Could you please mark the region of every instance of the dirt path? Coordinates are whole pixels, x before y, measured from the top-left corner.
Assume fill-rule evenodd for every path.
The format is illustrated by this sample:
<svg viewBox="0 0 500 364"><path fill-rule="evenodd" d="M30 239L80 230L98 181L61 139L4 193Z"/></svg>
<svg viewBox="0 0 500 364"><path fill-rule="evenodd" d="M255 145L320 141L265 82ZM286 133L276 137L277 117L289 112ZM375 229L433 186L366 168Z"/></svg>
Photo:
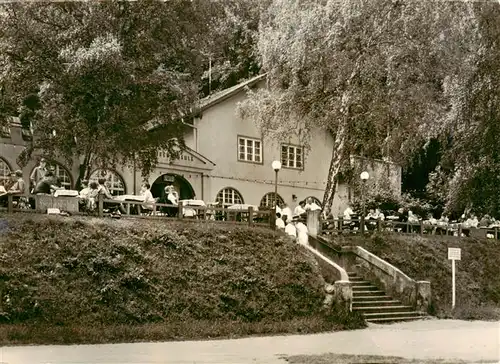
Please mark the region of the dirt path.
<svg viewBox="0 0 500 364"><path fill-rule="evenodd" d="M9 347L0 348L0 363L4 364L50 364L89 363L109 364L198 363L236 364L243 363L286 363L281 356L332 353L375 355L388 355L419 359L437 358L450 359L460 359L468 361L500 362L500 322L469 322L450 320L429 320L389 325L373 325L364 330L301 336L288 336L260 337L230 340L187 342L145 343L104 345L56 346Z"/></svg>

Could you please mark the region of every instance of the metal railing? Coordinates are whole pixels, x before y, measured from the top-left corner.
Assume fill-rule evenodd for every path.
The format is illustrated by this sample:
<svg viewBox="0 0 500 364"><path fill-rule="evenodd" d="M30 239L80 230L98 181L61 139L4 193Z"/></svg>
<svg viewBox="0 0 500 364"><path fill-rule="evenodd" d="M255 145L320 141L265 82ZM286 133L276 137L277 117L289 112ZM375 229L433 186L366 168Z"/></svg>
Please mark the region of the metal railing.
<svg viewBox="0 0 500 364"><path fill-rule="evenodd" d="M427 223L421 220L417 222L390 220L373 219L367 220L363 218L352 218L347 220L340 217L338 218L332 218L321 221L321 235L341 234L345 235L370 233L374 231L407 234L434 235L442 235L460 237L464 236L485 238L488 237L496 240L500 240L500 227L473 227L460 223L445 223L433 224Z"/></svg>

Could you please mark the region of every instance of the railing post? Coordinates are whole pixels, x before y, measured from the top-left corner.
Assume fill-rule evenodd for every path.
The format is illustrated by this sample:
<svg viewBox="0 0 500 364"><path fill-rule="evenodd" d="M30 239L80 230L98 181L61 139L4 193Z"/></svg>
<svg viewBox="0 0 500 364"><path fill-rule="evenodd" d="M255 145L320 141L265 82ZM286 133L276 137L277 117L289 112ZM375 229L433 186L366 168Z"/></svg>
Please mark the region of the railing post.
<svg viewBox="0 0 500 364"><path fill-rule="evenodd" d="M498 229L496 226L494 229L495 236L495 240L498 240Z"/></svg>
<svg viewBox="0 0 500 364"><path fill-rule="evenodd" d="M462 234L462 226L460 223L458 226L458 237L461 238Z"/></svg>
<svg viewBox="0 0 500 364"><path fill-rule="evenodd" d="M11 214L13 213L13 196L12 194L8 194L7 196L8 202L8 213Z"/></svg>
<svg viewBox="0 0 500 364"><path fill-rule="evenodd" d="M181 219L183 218L183 206L181 201L179 201L178 204L178 218Z"/></svg>
<svg viewBox="0 0 500 364"><path fill-rule="evenodd" d="M126 204L126 216L129 216L130 214L130 203L125 201L124 201ZM139 208L138 211L139 213Z"/></svg>
<svg viewBox="0 0 500 364"><path fill-rule="evenodd" d="M360 226L361 234L364 234L365 230L365 217L363 216L361 216L360 222Z"/></svg>
<svg viewBox="0 0 500 364"><path fill-rule="evenodd" d="M253 223L253 208L251 205L248 209L248 215L249 225L251 226Z"/></svg>
<svg viewBox="0 0 500 364"><path fill-rule="evenodd" d="M103 217L103 196L104 195L100 194L98 196L98 215L99 217Z"/></svg>
<svg viewBox="0 0 500 364"><path fill-rule="evenodd" d="M270 217L269 221L270 225L270 228L276 230L276 208L272 208L269 215Z"/></svg>
<svg viewBox="0 0 500 364"><path fill-rule="evenodd" d="M377 230L380 234L381 231L381 227L382 221L379 217L377 220Z"/></svg>
<svg viewBox="0 0 500 364"><path fill-rule="evenodd" d="M424 221L420 220L420 235L423 235L424 233L423 226L423 222Z"/></svg>
<svg viewBox="0 0 500 364"><path fill-rule="evenodd" d="M343 231L343 216L339 216L338 221L338 231L341 232ZM333 219L333 224L335 227L335 222ZM333 215L332 216L333 218Z"/></svg>
<svg viewBox="0 0 500 364"><path fill-rule="evenodd" d="M34 206L36 213L41 212L41 210L39 206L40 202L39 204L39 195L34 195L35 204L35 208Z"/></svg>

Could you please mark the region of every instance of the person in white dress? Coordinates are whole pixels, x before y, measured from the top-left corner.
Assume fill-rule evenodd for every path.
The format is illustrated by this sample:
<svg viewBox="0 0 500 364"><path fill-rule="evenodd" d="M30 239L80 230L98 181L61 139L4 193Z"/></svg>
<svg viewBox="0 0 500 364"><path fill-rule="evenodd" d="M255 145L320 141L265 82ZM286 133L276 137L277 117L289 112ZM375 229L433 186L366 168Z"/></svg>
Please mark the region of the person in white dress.
<svg viewBox="0 0 500 364"><path fill-rule="evenodd" d="M281 217L281 215L282 214L278 213L276 215L276 227L279 229L285 229L285 223Z"/></svg>
<svg viewBox="0 0 500 364"><path fill-rule="evenodd" d="M144 197L144 199L143 203L141 207L142 209L150 212L154 210L155 206L156 200L153 196L150 190L150 184L146 182L142 184L140 192L140 195Z"/></svg>
<svg viewBox="0 0 500 364"><path fill-rule="evenodd" d="M300 244L304 245L308 245L308 230L307 226L300 221L299 216L294 216L293 221L295 222L295 226L297 235L297 242Z"/></svg>
<svg viewBox="0 0 500 364"><path fill-rule="evenodd" d="M286 204L285 204L281 211L281 215L284 216L286 215L288 218L289 219L291 220L293 213L289 206Z"/></svg>
<svg viewBox="0 0 500 364"><path fill-rule="evenodd" d="M305 201L300 201L300 202L296 207L294 210L294 215L300 216L301 215L307 212L306 211L304 208L305 204Z"/></svg>
<svg viewBox="0 0 500 364"><path fill-rule="evenodd" d="M309 198L307 198L306 204L304 208L306 211L310 210L312 211L321 210L321 207L316 204L312 199L310 196Z"/></svg>
<svg viewBox="0 0 500 364"><path fill-rule="evenodd" d="M294 241L296 240L297 236L297 230L293 221L289 221L285 228L285 233Z"/></svg>

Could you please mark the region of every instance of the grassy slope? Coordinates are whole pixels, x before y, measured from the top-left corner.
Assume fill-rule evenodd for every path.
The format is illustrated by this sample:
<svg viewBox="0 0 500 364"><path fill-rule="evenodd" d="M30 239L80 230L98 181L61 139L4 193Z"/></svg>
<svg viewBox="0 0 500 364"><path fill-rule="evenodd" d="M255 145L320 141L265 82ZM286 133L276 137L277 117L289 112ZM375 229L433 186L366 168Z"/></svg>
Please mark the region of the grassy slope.
<svg viewBox="0 0 500 364"><path fill-rule="evenodd" d="M441 317L450 317L466 319L500 319L500 242L489 240L463 239L441 236L428 236L422 237L418 235L407 236L394 234L392 235L375 235L368 239L357 237L335 238L335 243L339 245L360 245L399 268L410 277L417 280L426 280L431 282L434 309L436 314ZM456 263L456 307L454 311L451 310L452 284L451 279L451 262L447 258L447 247L458 247L462 249L462 260Z"/></svg>
<svg viewBox="0 0 500 364"><path fill-rule="evenodd" d="M315 260L298 246L282 239L276 239L269 230L241 226L136 220L120 220L13 215L2 217L8 222L9 230L0 234L0 324L0 343L17 343L96 342L203 338L239 334L298 332L311 332L347 328L342 322L349 321L345 312L328 313L322 312L323 283ZM363 324L359 319L346 324L356 328Z"/></svg>

